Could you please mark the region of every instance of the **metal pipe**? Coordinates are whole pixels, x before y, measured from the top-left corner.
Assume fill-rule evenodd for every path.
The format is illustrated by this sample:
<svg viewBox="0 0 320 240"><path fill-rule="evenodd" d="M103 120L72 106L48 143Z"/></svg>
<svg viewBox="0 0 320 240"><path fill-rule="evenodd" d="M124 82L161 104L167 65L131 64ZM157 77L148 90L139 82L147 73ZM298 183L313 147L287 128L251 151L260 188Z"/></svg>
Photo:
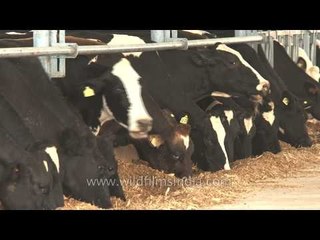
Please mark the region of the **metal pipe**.
<svg viewBox="0 0 320 240"><path fill-rule="evenodd" d="M209 45L213 45L219 42L227 44L236 43L245 43L262 42L265 38L262 36L247 36L245 37L239 37L223 38L211 39L193 40L187 41L182 39L175 41L169 42L128 45L111 46L105 45L96 45L78 46L75 44L66 44L66 46L42 47L34 47L12 48L0 48L0 58L12 58L16 57L39 56L55 56L59 55L76 57L78 54L83 55L116 53L133 52L155 51L159 50L180 49L185 50L189 47L195 47Z"/></svg>
<svg viewBox="0 0 320 240"><path fill-rule="evenodd" d="M264 41L264 37L259 35L257 36L251 36L235 37L221 38L211 39L193 40L188 41L188 47L197 47L207 45L213 45L219 42L226 44L241 43L258 43Z"/></svg>

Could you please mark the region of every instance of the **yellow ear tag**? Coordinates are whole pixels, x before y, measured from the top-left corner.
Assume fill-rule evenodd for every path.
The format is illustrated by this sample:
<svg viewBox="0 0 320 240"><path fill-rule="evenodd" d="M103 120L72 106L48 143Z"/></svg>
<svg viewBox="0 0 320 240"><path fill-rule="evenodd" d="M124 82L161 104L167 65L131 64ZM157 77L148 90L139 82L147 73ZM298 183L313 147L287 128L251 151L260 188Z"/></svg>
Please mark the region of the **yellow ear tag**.
<svg viewBox="0 0 320 240"><path fill-rule="evenodd" d="M180 123L183 124L188 124L188 119L189 121L188 116L189 115L187 115L183 116L180 120Z"/></svg>
<svg viewBox="0 0 320 240"><path fill-rule="evenodd" d="M84 91L83 92L84 97L90 97L95 95L95 93L93 89L91 87L87 86L86 86Z"/></svg>
<svg viewBox="0 0 320 240"><path fill-rule="evenodd" d="M282 102L286 105L290 104L289 103L289 99L285 97L286 98L283 98Z"/></svg>

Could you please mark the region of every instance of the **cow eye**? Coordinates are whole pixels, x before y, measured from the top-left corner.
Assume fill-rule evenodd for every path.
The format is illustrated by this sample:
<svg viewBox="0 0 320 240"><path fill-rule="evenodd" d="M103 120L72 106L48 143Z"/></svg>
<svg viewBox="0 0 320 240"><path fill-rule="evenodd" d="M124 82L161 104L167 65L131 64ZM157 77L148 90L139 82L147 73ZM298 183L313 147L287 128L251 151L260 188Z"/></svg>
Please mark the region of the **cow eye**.
<svg viewBox="0 0 320 240"><path fill-rule="evenodd" d="M179 159L181 155L178 153L173 153L172 156L175 160L178 160Z"/></svg>
<svg viewBox="0 0 320 240"><path fill-rule="evenodd" d="M98 168L100 171L104 171L105 170L105 166L103 165L99 165Z"/></svg>
<svg viewBox="0 0 320 240"><path fill-rule="evenodd" d="M40 186L39 187L39 188L42 194L48 194L49 192L49 188L48 187Z"/></svg>
<svg viewBox="0 0 320 240"><path fill-rule="evenodd" d="M108 167L108 169L110 172L114 170L114 168L112 167Z"/></svg>

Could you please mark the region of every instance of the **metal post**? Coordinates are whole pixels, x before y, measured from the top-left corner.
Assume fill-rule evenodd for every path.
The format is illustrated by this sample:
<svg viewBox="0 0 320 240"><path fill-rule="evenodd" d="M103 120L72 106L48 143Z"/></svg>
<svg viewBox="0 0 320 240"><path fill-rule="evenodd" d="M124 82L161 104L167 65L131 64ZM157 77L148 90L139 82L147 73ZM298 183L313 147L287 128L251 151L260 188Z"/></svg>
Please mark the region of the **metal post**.
<svg viewBox="0 0 320 240"><path fill-rule="evenodd" d="M304 32L304 42L303 46L304 45L303 47L307 55L310 56L310 36L308 31L306 29Z"/></svg>
<svg viewBox="0 0 320 240"><path fill-rule="evenodd" d="M178 31L176 30L171 30L172 38L178 38Z"/></svg>
<svg viewBox="0 0 320 240"><path fill-rule="evenodd" d="M293 41L292 54L292 58L294 62L297 62L298 58L299 48L299 36L298 34L294 34L293 37Z"/></svg>
<svg viewBox="0 0 320 240"><path fill-rule="evenodd" d="M316 65L316 32L314 29L313 32L312 31L311 36L312 36L311 41L310 56L309 57L312 62L313 65Z"/></svg>
<svg viewBox="0 0 320 240"><path fill-rule="evenodd" d="M237 37L246 36L247 34L247 30L235 30L235 37Z"/></svg>
<svg viewBox="0 0 320 240"><path fill-rule="evenodd" d="M33 33L33 46L38 47L49 47L50 43L50 34L49 30L35 30ZM50 77L50 57L48 56L42 56L40 57L39 58L40 62L41 62L44 69Z"/></svg>
<svg viewBox="0 0 320 240"><path fill-rule="evenodd" d="M151 40L155 42L164 42L165 40L165 34L164 30L151 30Z"/></svg>

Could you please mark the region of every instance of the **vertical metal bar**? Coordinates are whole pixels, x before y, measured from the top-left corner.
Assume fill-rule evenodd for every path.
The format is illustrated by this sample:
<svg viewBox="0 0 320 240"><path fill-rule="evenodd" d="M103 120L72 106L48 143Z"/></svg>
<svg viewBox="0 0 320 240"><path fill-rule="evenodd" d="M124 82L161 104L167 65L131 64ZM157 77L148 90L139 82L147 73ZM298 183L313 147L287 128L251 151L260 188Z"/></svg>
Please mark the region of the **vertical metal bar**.
<svg viewBox="0 0 320 240"><path fill-rule="evenodd" d="M57 73L58 65L58 57L54 56L53 55L50 59L50 77L55 77L56 73ZM57 42L57 30L50 30L49 33L49 46L52 46L56 44Z"/></svg>
<svg viewBox="0 0 320 240"><path fill-rule="evenodd" d="M169 30L164 30L164 41L167 42L171 37L171 31Z"/></svg>
<svg viewBox="0 0 320 240"><path fill-rule="evenodd" d="M178 31L176 30L171 30L172 39L173 38L178 38Z"/></svg>
<svg viewBox="0 0 320 240"><path fill-rule="evenodd" d="M49 47L49 31L47 30L34 30L33 35L33 45L36 47ZM40 62L41 62L44 69L50 77L50 57L48 56L42 56L40 57L39 58Z"/></svg>
<svg viewBox="0 0 320 240"><path fill-rule="evenodd" d="M308 31L306 29L304 32L304 47L303 47L307 55L310 56L310 36Z"/></svg>
<svg viewBox="0 0 320 240"><path fill-rule="evenodd" d="M235 37L247 36L246 35L247 31L245 30L235 30Z"/></svg>
<svg viewBox="0 0 320 240"><path fill-rule="evenodd" d="M299 36L298 34L294 34L293 37L292 55L292 58L294 62L296 62L298 58L299 42Z"/></svg>
<svg viewBox="0 0 320 240"><path fill-rule="evenodd" d="M164 30L151 30L151 40L155 42L163 42L165 41L165 37Z"/></svg>
<svg viewBox="0 0 320 240"><path fill-rule="evenodd" d="M65 57L60 55L58 64L59 68L59 73L60 73L58 77L65 77L66 72L65 68L66 70L66 66ZM65 43L65 30L59 30L58 37L59 35L59 43L65 44L63 43Z"/></svg>
<svg viewBox="0 0 320 240"><path fill-rule="evenodd" d="M274 67L274 47L273 38L272 36L268 36L269 53L269 54L268 58L271 66Z"/></svg>
<svg viewBox="0 0 320 240"><path fill-rule="evenodd" d="M313 65L316 65L316 33L314 29L313 32L311 34L312 37L311 42L310 56L309 56L311 60Z"/></svg>

